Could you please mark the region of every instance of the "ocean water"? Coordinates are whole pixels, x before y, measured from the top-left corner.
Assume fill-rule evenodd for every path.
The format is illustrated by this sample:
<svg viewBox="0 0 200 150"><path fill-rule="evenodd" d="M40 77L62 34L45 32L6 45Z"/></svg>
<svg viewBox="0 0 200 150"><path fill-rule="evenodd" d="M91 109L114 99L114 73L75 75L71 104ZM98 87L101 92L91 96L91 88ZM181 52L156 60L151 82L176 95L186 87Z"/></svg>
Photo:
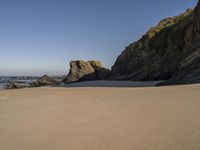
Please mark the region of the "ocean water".
<svg viewBox="0 0 200 150"><path fill-rule="evenodd" d="M0 90L3 90L4 88L5 83L0 83Z"/></svg>

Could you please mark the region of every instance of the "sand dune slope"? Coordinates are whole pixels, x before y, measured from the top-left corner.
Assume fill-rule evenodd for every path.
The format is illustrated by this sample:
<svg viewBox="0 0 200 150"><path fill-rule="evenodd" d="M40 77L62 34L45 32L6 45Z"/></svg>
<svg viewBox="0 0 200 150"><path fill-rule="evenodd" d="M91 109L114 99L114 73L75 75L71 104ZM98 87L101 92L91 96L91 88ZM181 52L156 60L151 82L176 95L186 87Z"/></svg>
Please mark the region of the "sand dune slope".
<svg viewBox="0 0 200 150"><path fill-rule="evenodd" d="M0 91L0 150L200 150L200 85L190 85L188 86L158 87L148 88L80 88L41 88L5 91Z"/></svg>

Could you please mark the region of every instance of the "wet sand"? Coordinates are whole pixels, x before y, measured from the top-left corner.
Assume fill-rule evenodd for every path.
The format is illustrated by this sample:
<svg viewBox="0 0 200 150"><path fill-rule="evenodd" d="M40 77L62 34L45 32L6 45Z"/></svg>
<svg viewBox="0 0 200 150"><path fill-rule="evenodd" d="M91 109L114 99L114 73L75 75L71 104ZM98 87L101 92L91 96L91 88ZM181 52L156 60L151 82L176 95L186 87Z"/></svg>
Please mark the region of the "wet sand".
<svg viewBox="0 0 200 150"><path fill-rule="evenodd" d="M157 87L134 88L96 87L78 87L74 88L68 87L53 87L37 88L16 90L0 91L0 150L200 150L200 84L195 85L179 86Z"/></svg>

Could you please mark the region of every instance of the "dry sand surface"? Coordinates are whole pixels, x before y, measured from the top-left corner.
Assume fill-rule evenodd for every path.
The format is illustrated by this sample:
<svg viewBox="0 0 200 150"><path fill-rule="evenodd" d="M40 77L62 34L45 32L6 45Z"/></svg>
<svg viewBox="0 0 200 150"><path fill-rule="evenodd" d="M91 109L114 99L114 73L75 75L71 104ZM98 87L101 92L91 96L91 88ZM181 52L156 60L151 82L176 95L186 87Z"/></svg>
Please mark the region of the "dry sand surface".
<svg viewBox="0 0 200 150"><path fill-rule="evenodd" d="M0 91L0 150L200 150L200 84L195 85L160 87L134 88L114 88L98 87L94 88L90 87L64 88L49 88L51 87L18 90Z"/></svg>

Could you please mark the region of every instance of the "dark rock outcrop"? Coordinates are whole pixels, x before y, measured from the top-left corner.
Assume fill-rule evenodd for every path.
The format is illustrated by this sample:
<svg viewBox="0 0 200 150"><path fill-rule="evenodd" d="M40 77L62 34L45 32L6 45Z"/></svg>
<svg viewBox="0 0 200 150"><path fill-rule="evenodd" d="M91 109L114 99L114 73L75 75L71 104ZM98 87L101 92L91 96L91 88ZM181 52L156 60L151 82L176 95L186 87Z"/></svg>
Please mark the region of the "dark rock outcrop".
<svg viewBox="0 0 200 150"><path fill-rule="evenodd" d="M4 87L7 89L17 89L26 88L30 86L26 84L21 84L16 82L12 82L8 84Z"/></svg>
<svg viewBox="0 0 200 150"><path fill-rule="evenodd" d="M78 60L76 61L71 61L70 64L70 69L69 73L65 79L63 81L67 83L72 82L83 81L98 80L107 79L110 74L110 70L104 68L100 61L86 61Z"/></svg>
<svg viewBox="0 0 200 150"><path fill-rule="evenodd" d="M8 84L7 84L5 88L8 89L17 89L26 88L37 87L51 85L58 85L61 83L57 81L47 75L45 75L41 77L35 81L28 83L19 81L11 82Z"/></svg>
<svg viewBox="0 0 200 150"><path fill-rule="evenodd" d="M117 59L115 63L112 68L112 71L115 76L111 77L114 79L125 80L169 80L165 83L169 84L182 83L193 83L200 82L200 3L199 1L195 10L188 9L186 12L178 16L164 19L156 26L152 28L138 41L129 45L122 53Z"/></svg>
<svg viewBox="0 0 200 150"><path fill-rule="evenodd" d="M45 75L41 77L34 82L33 82L31 86L34 87L42 86L51 85L57 85L60 83L47 75Z"/></svg>

